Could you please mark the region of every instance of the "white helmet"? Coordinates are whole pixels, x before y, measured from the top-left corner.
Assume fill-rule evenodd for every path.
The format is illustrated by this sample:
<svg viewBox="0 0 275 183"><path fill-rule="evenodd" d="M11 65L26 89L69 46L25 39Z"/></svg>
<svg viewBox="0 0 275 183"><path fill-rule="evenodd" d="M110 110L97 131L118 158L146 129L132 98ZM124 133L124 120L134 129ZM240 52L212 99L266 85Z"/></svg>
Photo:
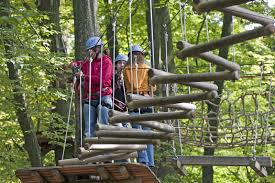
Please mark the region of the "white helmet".
<svg viewBox="0 0 275 183"><path fill-rule="evenodd" d="M134 52L141 52L143 55L143 49L139 46L141 45L133 45L131 48L133 49L130 49L128 54L129 56L131 51Z"/></svg>
<svg viewBox="0 0 275 183"><path fill-rule="evenodd" d="M117 55L117 57L115 59L115 63L119 61L127 61L128 60L128 56L123 54L121 54Z"/></svg>
<svg viewBox="0 0 275 183"><path fill-rule="evenodd" d="M86 46L85 44L86 50L88 50L96 46L100 46L104 44L103 43L100 38L101 37L93 36L95 37L90 37L86 42Z"/></svg>

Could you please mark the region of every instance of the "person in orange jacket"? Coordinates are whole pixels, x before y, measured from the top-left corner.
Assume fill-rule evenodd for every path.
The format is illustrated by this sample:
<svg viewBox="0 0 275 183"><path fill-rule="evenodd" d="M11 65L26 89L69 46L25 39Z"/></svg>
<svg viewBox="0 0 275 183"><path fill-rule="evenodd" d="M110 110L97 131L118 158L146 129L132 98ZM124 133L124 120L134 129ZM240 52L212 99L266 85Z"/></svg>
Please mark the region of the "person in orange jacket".
<svg viewBox="0 0 275 183"><path fill-rule="evenodd" d="M144 55L143 50L139 45L133 45L131 49L132 53L130 51L128 55L128 57L132 56L132 60L129 58L128 62L125 67L124 70L124 77L126 92L128 94L132 93L138 95L147 96L151 95L151 91L156 89L154 87L149 84L149 79L148 70L151 68L145 63L145 59ZM138 162L141 163L145 164L150 167L154 167L154 148L152 144L148 144L146 150L138 151ZM144 108L129 110L130 115L137 115L147 113L152 113L154 108L150 107L146 107L148 108ZM144 130L151 130L151 129L145 126L137 125L133 124L132 127L135 128L141 128Z"/></svg>

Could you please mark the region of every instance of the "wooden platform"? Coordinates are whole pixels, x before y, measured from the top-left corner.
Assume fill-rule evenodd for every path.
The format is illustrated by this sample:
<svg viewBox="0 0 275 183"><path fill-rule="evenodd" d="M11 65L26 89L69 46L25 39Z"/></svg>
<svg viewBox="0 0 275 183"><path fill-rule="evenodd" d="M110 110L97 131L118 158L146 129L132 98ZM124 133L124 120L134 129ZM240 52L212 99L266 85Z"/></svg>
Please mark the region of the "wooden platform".
<svg viewBox="0 0 275 183"><path fill-rule="evenodd" d="M114 183L118 182L123 183L160 183L160 182L150 168L142 164L134 163L111 163L107 164L99 164L79 165L61 166L45 167L41 167L25 169L21 169L16 171L16 176L24 183L41 183L47 182L51 183L72 182L69 178L75 177L79 177L74 182L89 182ZM88 177L97 176L102 180L98 181L92 180Z"/></svg>

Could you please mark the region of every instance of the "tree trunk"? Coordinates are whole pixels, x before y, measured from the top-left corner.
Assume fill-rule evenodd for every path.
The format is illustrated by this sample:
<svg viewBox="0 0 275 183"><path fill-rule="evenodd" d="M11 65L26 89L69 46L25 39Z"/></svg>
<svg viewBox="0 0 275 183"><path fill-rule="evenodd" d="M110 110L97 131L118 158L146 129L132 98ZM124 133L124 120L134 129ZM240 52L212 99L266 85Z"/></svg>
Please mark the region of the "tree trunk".
<svg viewBox="0 0 275 183"><path fill-rule="evenodd" d="M170 20L170 15L168 6L160 4L160 0L152 0L153 4L153 26L154 32L153 36L154 42L154 49L155 67L158 69L165 69L166 71L165 61L166 57L165 56L165 32L167 32L168 36L167 50L168 64L168 71L174 73L175 71L175 66L173 52L173 47L172 36ZM152 38L151 34L151 30L150 9L150 1L148 0L147 5L148 9L146 14L147 20L147 31L150 42L152 42L151 39ZM164 25L166 25L166 28L164 28Z"/></svg>
<svg viewBox="0 0 275 183"><path fill-rule="evenodd" d="M97 14L98 3L97 0L73 0L74 17L75 39L75 58L78 59L82 59L87 56L87 53L85 49L85 43L87 39L91 36L98 35L98 32L99 28L96 20L97 20L96 14ZM75 155L77 155L77 150L79 149L77 148L81 146L80 136L81 138L80 127L79 102L79 97L76 96L75 107L76 105L76 132L75 137L76 135L75 142Z"/></svg>
<svg viewBox="0 0 275 183"><path fill-rule="evenodd" d="M213 142L215 143L219 140L217 139L218 133L218 126L219 126L218 122L218 118L217 114L219 113L219 107L217 107L208 104L208 112L212 111L215 112L208 115L209 119L209 125L214 128L211 128L211 134L215 137L212 137ZM231 31L232 16L228 14L224 14L222 33L221 37L224 37L230 35L232 30ZM213 168L212 166L205 166L203 167L202 168L202 182L205 183L213 183L213 177L214 173ZM228 55L229 47L224 47L219 49L219 56L224 58L227 59ZM214 82L218 87L218 92L219 96L221 96L224 86L224 81L216 81ZM214 155L215 151L215 148L204 148L204 155ZM218 98L213 101L212 102L218 106L219 106L221 100L222 99ZM216 72L225 71L224 67L220 66L217 66L216 71ZM210 133L206 135L210 138Z"/></svg>
<svg viewBox="0 0 275 183"><path fill-rule="evenodd" d="M25 144L24 146L27 151L31 164L34 167L41 167L42 165L40 150L36 136L35 132L34 131L32 121L27 112L27 108L26 104L25 95L22 89L24 89L23 88L19 74L19 72L14 63L8 60L7 64L9 79L11 80L11 84L13 93L13 101L16 114L19 123L22 131L23 133ZM4 46L6 54L5 55L6 58L12 60L13 54L13 48L12 44L13 44L11 40L4 39ZM1 7L5 7L5 9L1 9L0 12L1 16L5 16L10 17L10 1L8 0L0 0ZM12 29L12 28L9 24L3 25L2 23L1 27L5 28Z"/></svg>
<svg viewBox="0 0 275 183"><path fill-rule="evenodd" d="M57 31L56 32L56 33L49 37L51 41L50 46L50 51L52 52L68 54L65 45L63 41L60 23L59 9L60 5L60 0L54 0L56 1L48 0L40 0L37 5L38 9L44 14L45 14L49 16L49 18L48 22L43 22L45 23L43 24L48 23L53 25L53 30ZM69 105L67 101L60 99L59 99L54 103L55 107L52 112L59 114L62 117L64 124L67 120L67 116L69 108L68 107ZM60 70L55 73L57 78L56 80L51 82L52 87L58 89L65 90L66 88L66 84L64 81L64 75ZM61 146L56 146L55 151L55 158L56 164L62 157L62 151L63 147ZM58 130L55 126L57 125L50 125L50 131L54 131ZM72 151L68 152L67 148L66 158L71 158L72 156ZM54 123L58 123L57 119L55 119Z"/></svg>
<svg viewBox="0 0 275 183"><path fill-rule="evenodd" d="M117 38L117 33L114 37L113 27L113 24L115 20L114 18L116 17L112 17L111 14L107 14L109 15L106 15L108 19L107 28L106 26L107 31L106 29L106 34L108 42L108 48L110 49L110 53L112 57L113 56L114 50L114 39L115 37L115 55L117 55L119 51L118 43ZM110 7L111 3L110 5L109 0L104 0L104 2L106 5L106 7ZM111 8L107 8L107 11L112 13L113 15L115 12L116 11L109 9ZM116 3L116 1L113 2Z"/></svg>

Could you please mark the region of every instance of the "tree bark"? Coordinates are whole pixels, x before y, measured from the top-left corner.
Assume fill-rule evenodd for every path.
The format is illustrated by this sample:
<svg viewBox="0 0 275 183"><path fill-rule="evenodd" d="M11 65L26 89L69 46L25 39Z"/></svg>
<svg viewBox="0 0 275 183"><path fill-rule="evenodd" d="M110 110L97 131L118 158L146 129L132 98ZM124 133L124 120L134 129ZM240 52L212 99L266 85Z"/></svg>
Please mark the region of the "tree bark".
<svg viewBox="0 0 275 183"><path fill-rule="evenodd" d="M19 71L16 67L14 63L9 61L7 63L8 72L11 83L13 95L13 102L18 122L19 122L21 129L23 133L25 143L24 146L28 154L31 166L36 167L41 167L42 165L40 148L34 130L31 118L28 116L27 109L26 101L22 83L20 78ZM13 44L11 40L5 39L4 38L5 57L10 61L13 57ZM1 16L5 16L10 17L10 0L0 0L1 7L6 7L2 9L0 11ZM6 25L2 24L1 27L9 29L12 31L11 25L7 24Z"/></svg>
<svg viewBox="0 0 275 183"><path fill-rule="evenodd" d="M98 7L98 1L96 0L73 0L74 21L75 35L75 59L82 59L87 56L87 53L85 49L85 43L87 39L91 36L93 36L98 35L98 31L99 29L96 16ZM80 137L81 137L80 127L79 98L80 97L76 96L75 107L76 115L76 120L75 147L74 154L77 155L77 151L78 149L81 145Z"/></svg>
<svg viewBox="0 0 275 183"><path fill-rule="evenodd" d="M96 16L98 7L98 1L96 0L80 0L82 1L77 0L73 0L74 21L75 35L75 58L78 59L82 59L86 57L87 53L85 49L85 43L87 39L91 36L99 35L98 34L99 29Z"/></svg>
<svg viewBox="0 0 275 183"><path fill-rule="evenodd" d="M212 105L208 104L208 112L212 111L213 113L209 114L208 116L210 120L209 121L209 125L213 127L210 132L215 138L212 138L212 140L215 144L218 140L217 138L218 132L218 126L219 126L217 113L218 115L220 108ZM206 166L202 167L202 182L205 183L213 183L213 181L214 171L212 166ZM224 37L230 35L232 30L231 31L232 16L228 14L224 14L222 33L221 37ZM222 57L226 59L228 58L229 47L224 47L219 49L219 56ZM214 82L218 87L218 93L220 97L223 92L224 84L224 81L216 81ZM215 148L204 148L204 155L214 155L215 151ZM220 105L221 100L222 99L218 98L211 101L218 106ZM224 71L226 69L223 67L218 65L216 69L216 72ZM210 134L206 135L210 138Z"/></svg>

